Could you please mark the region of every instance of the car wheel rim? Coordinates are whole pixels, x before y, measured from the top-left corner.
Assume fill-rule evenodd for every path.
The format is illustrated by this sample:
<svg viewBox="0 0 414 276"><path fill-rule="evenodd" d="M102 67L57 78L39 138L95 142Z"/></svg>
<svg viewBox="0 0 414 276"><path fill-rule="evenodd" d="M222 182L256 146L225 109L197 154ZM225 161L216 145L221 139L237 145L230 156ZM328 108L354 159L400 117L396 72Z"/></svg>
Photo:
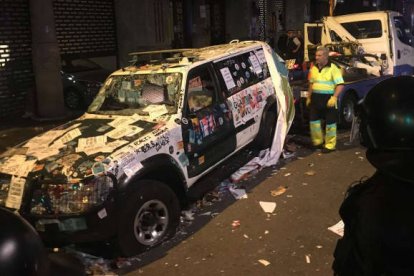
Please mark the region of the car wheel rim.
<svg viewBox="0 0 414 276"><path fill-rule="evenodd" d="M80 104L80 100L78 95L77 94L73 92L69 92L66 97L66 104L69 108L74 109L78 108Z"/></svg>
<svg viewBox="0 0 414 276"><path fill-rule="evenodd" d="M168 210L165 204L158 200L152 200L147 202L140 208L135 217L134 222L134 233L135 237L139 243L150 246L156 244L164 235L167 229L169 219Z"/></svg>
<svg viewBox="0 0 414 276"><path fill-rule="evenodd" d="M352 122L354 115L354 107L352 103L348 102L344 107L343 111L343 115L346 122Z"/></svg>

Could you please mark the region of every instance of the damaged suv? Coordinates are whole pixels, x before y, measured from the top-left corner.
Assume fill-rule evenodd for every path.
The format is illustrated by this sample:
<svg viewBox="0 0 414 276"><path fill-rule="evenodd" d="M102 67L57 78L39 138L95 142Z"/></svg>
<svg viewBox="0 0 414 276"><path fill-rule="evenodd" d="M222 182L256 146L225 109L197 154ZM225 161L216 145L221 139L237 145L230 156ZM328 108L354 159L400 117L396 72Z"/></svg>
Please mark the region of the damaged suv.
<svg viewBox="0 0 414 276"><path fill-rule="evenodd" d="M187 194L200 178L239 150L252 142L263 149L275 144L281 148L294 116L292 96L283 62L266 43L258 42L237 42L197 49L174 50L158 52L162 58L168 52L172 57L146 63L138 63L142 53L133 54L135 62L130 66L112 73L107 79L86 113L82 117L47 132L3 153L0 157L0 206L16 210L32 223L48 245L55 245L113 239L123 256L133 255L156 244L173 235L179 222L180 210L187 202Z"/></svg>

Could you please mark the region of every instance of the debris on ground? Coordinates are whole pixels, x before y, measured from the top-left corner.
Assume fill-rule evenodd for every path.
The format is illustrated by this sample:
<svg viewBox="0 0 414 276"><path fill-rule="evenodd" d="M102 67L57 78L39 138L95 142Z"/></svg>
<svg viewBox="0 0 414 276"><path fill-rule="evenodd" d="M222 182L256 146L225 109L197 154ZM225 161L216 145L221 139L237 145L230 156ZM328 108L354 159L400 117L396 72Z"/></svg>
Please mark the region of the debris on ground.
<svg viewBox="0 0 414 276"><path fill-rule="evenodd" d="M276 202L268 202L260 201L259 203L262 208L265 211L263 212L269 213L273 213L274 209L275 211L276 206Z"/></svg>
<svg viewBox="0 0 414 276"><path fill-rule="evenodd" d="M295 152L291 152L286 150L284 150L283 149L282 154L283 159L288 159L296 156L296 153Z"/></svg>
<svg viewBox="0 0 414 276"><path fill-rule="evenodd" d="M317 173L315 171L311 170L304 173L306 174L304 175L313 176Z"/></svg>
<svg viewBox="0 0 414 276"><path fill-rule="evenodd" d="M240 226L241 225L240 220L234 220L231 225L232 225L233 228L236 228Z"/></svg>
<svg viewBox="0 0 414 276"><path fill-rule="evenodd" d="M193 221L194 219L194 212L191 210L183 210L181 213L184 220L187 221Z"/></svg>
<svg viewBox="0 0 414 276"><path fill-rule="evenodd" d="M308 265L311 261L310 260L310 254L306 254L308 255L305 255L306 263L308 263Z"/></svg>
<svg viewBox="0 0 414 276"><path fill-rule="evenodd" d="M228 188L230 192L234 197L234 198L238 200L241 199L247 199L248 197L246 193L245 189L237 188L236 186L232 185L233 186L229 186L229 188Z"/></svg>
<svg viewBox="0 0 414 276"><path fill-rule="evenodd" d="M279 186L277 189L273 190L270 191L271 196L275 197L280 195L286 192L287 191L287 187Z"/></svg>
<svg viewBox="0 0 414 276"><path fill-rule="evenodd" d="M285 177L287 177L291 175L291 173L288 173L284 174Z"/></svg>
<svg viewBox="0 0 414 276"><path fill-rule="evenodd" d="M270 262L264 259L260 259L259 261L258 259L258 262L265 266L271 265L270 264Z"/></svg>
<svg viewBox="0 0 414 276"><path fill-rule="evenodd" d="M241 181L249 177L258 173L262 168L257 163L251 162L253 163L248 163L244 165L244 166L240 168L230 176L230 180L232 183L236 183Z"/></svg>
<svg viewBox="0 0 414 276"><path fill-rule="evenodd" d="M298 146L294 143L287 143L285 146L286 151L293 153L297 151Z"/></svg>
<svg viewBox="0 0 414 276"><path fill-rule="evenodd" d="M68 248L68 249L64 250L72 254L74 254L77 258L81 260L81 261L85 267L85 271L86 275L117 275L114 273L109 271L111 266L110 261L105 259L101 257L99 257L83 252Z"/></svg>
<svg viewBox="0 0 414 276"><path fill-rule="evenodd" d="M339 222L332 226L327 229L329 230L342 237L343 237L344 233L344 223L341 219Z"/></svg>

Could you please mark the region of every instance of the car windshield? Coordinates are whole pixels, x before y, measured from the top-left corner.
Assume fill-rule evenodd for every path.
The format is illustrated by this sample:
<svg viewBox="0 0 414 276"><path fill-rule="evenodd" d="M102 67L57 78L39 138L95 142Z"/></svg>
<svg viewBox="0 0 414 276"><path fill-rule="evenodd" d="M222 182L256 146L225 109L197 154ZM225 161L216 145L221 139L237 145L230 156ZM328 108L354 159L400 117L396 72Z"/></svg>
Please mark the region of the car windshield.
<svg viewBox="0 0 414 276"><path fill-rule="evenodd" d="M181 73L155 73L151 74L139 74L115 75L108 78L103 87L90 106L88 110L89 113L120 115L130 115L134 114L145 115L150 115L151 111L155 109L165 108L166 113L174 114L177 110L177 105L182 77Z"/></svg>
<svg viewBox="0 0 414 276"><path fill-rule="evenodd" d="M97 70L101 69L101 67L95 63L90 60L86 59L62 59L62 70L66 73L72 73L88 71Z"/></svg>

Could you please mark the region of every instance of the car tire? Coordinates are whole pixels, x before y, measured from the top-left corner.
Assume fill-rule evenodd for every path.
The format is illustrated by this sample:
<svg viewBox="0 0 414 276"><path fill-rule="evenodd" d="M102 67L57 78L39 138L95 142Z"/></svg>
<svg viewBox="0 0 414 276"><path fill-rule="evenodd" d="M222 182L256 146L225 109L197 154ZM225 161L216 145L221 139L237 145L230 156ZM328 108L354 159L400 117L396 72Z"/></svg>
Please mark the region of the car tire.
<svg viewBox="0 0 414 276"><path fill-rule="evenodd" d="M355 110L357 101L355 96L349 92L344 95L344 96L341 101L339 113L340 120L340 124L339 125L341 128L348 129L351 127L353 119L355 115Z"/></svg>
<svg viewBox="0 0 414 276"><path fill-rule="evenodd" d="M84 100L80 92L75 89L71 88L69 89L67 89L64 94L64 101L66 106L70 109L74 110L78 110L84 108L85 104L84 105Z"/></svg>
<svg viewBox="0 0 414 276"><path fill-rule="evenodd" d="M276 115L277 115L275 110L271 108L269 108L264 115L261 122L259 131L253 143L253 147L256 149L261 150L272 147L271 146L273 141L273 137L275 132L276 126Z"/></svg>
<svg viewBox="0 0 414 276"><path fill-rule="evenodd" d="M137 183L139 188L132 192L126 201L120 212L121 212L117 237L118 244L121 255L126 256L132 256L144 251L159 244L163 241L174 235L179 222L180 214L180 208L178 199L175 193L166 185L158 181L150 180L143 180Z"/></svg>

